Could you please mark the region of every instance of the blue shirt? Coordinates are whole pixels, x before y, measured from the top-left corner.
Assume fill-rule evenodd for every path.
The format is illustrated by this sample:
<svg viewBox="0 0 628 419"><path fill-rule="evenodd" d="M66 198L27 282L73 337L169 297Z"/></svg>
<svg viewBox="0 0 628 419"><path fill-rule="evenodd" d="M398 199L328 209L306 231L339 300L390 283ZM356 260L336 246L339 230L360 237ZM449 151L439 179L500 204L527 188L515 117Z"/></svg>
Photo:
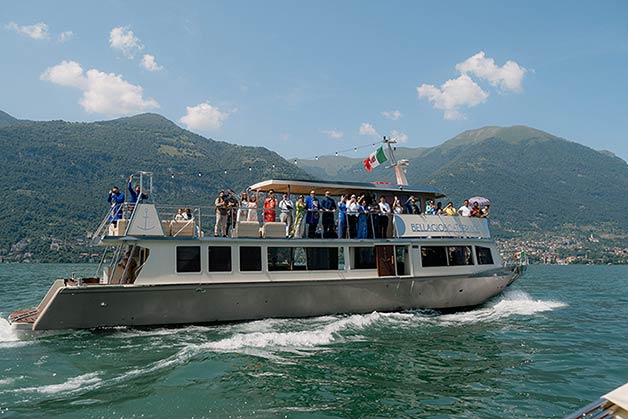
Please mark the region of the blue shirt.
<svg viewBox="0 0 628 419"><path fill-rule="evenodd" d="M138 200L138 194L132 187L132 185L130 181L128 184L128 189L130 196L130 202L131 204L135 204ZM147 194L141 192L140 201L148 198Z"/></svg>

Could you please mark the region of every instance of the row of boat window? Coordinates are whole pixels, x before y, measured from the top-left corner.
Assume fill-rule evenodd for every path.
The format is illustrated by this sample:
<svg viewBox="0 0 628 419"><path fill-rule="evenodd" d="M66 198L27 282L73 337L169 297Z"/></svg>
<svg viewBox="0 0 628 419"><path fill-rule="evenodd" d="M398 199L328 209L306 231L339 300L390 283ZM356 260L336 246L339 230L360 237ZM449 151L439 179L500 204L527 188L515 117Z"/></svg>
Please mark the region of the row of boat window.
<svg viewBox="0 0 628 419"><path fill-rule="evenodd" d="M267 247L267 271L298 271L345 270L345 256L343 247ZM461 266L474 264L471 246L421 246L421 259L423 267ZM201 246L177 246L176 251L176 269L178 273L201 273ZM208 246L208 272L232 272L231 246ZM262 248L258 246L239 246L239 271L244 272L258 272L262 270ZM377 253L375 247L352 247L351 264L352 269L377 269ZM406 264L407 246L395 246L395 256L398 274L410 274L406 270ZM477 264L482 265L493 264L493 259L490 248L475 245Z"/></svg>

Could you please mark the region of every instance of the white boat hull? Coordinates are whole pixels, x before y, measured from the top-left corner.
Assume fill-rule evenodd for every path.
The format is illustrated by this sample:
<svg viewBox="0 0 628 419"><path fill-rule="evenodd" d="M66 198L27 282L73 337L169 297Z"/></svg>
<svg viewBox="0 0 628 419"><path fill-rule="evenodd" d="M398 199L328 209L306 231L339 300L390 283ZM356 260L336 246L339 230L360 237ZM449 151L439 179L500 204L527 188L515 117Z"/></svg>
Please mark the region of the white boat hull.
<svg viewBox="0 0 628 419"><path fill-rule="evenodd" d="M519 277L519 268L502 268L469 275L413 278L407 277L339 280L251 282L187 284L141 285L95 285L58 287L31 325L33 330L75 329L114 326L148 326L239 321L276 317L307 317L341 313L359 313L395 311L415 309L457 309L479 305L500 292ZM15 327L25 327L15 321Z"/></svg>

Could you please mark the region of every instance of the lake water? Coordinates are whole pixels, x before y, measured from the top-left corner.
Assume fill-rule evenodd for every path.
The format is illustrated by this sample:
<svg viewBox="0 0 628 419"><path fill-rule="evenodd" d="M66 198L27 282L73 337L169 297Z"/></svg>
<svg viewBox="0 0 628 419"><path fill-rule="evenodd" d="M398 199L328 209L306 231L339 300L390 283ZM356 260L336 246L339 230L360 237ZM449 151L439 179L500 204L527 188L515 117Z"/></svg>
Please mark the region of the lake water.
<svg viewBox="0 0 628 419"><path fill-rule="evenodd" d="M76 331L18 341L4 320L0 320L0 417L138 418L142 417L237 418L560 418L628 380L628 341L625 336L628 313L628 266L531 266L528 273L502 295L475 310L450 314L427 312L380 313L298 319L273 319L227 325L145 329L118 328L102 331ZM4 319L14 309L36 305L54 278L76 273L92 275L94 265L0 265L0 313Z"/></svg>

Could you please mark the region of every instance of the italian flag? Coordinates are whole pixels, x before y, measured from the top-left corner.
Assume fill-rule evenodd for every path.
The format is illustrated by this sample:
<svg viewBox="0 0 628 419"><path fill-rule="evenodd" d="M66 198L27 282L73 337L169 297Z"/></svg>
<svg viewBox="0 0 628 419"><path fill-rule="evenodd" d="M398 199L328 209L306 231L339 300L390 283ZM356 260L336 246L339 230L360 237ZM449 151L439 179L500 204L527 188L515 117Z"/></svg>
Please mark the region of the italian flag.
<svg viewBox="0 0 628 419"><path fill-rule="evenodd" d="M387 159L382 145L378 149L363 161L365 169L370 172L374 168L387 161Z"/></svg>

